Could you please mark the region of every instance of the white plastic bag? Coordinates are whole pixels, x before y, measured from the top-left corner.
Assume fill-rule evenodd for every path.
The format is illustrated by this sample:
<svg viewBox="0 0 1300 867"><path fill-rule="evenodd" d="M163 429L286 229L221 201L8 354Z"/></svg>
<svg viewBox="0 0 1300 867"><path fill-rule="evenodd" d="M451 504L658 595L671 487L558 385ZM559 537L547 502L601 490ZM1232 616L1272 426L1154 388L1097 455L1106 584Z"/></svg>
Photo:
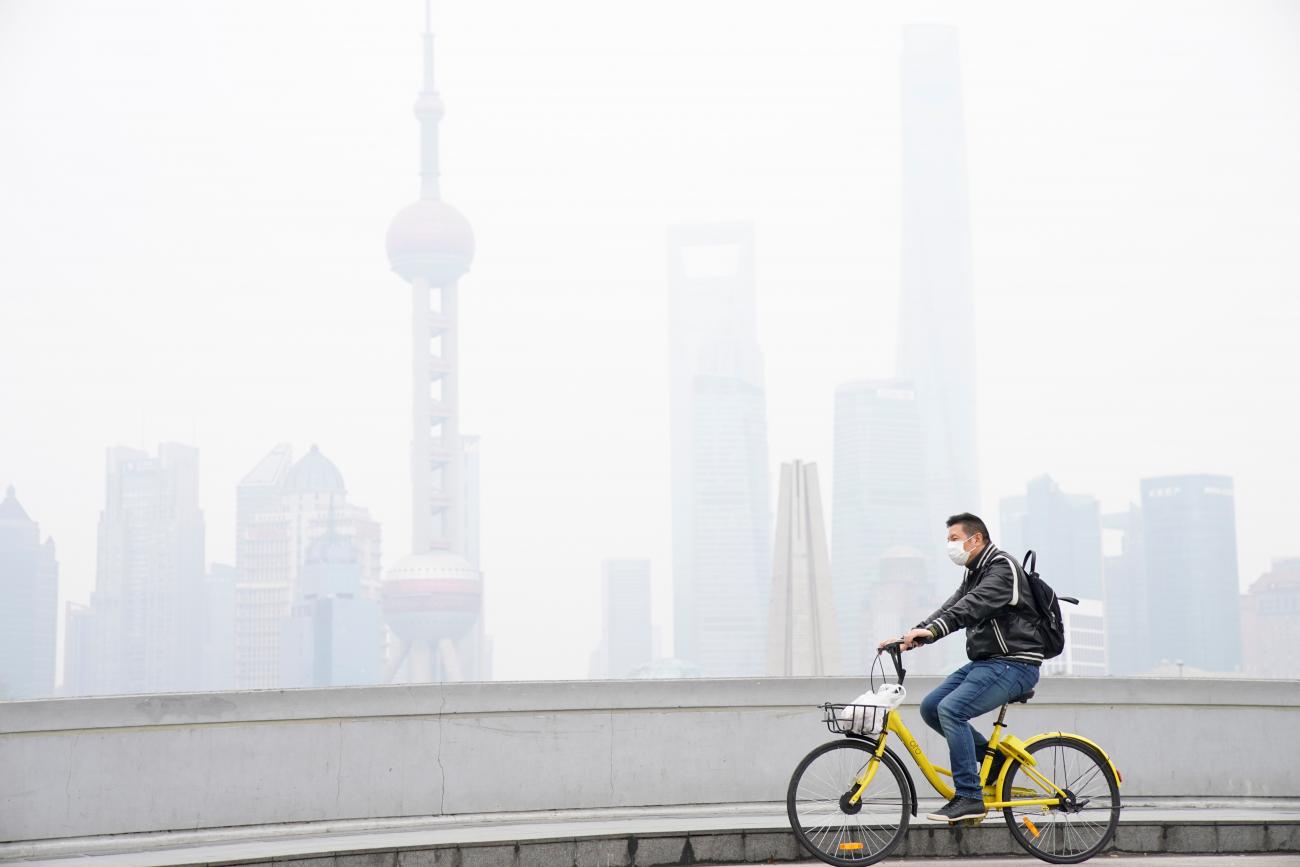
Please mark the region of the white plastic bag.
<svg viewBox="0 0 1300 867"><path fill-rule="evenodd" d="M876 734L882 731L888 710L898 707L905 697L905 689L899 684L884 684L874 692L866 692L838 711L837 717L844 726L856 734Z"/></svg>

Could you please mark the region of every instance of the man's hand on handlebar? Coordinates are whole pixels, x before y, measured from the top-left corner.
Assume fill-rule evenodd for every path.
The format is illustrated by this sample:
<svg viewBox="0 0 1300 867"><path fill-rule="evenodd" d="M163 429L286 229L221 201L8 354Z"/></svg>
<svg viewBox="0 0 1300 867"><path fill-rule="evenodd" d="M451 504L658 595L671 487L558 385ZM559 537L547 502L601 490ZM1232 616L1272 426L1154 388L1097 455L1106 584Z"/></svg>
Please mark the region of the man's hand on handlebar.
<svg viewBox="0 0 1300 867"><path fill-rule="evenodd" d="M934 638L928 629L917 628L911 630L900 638L892 638L881 642L878 646L878 650L883 651L895 647L904 651L914 649L922 644L930 643Z"/></svg>

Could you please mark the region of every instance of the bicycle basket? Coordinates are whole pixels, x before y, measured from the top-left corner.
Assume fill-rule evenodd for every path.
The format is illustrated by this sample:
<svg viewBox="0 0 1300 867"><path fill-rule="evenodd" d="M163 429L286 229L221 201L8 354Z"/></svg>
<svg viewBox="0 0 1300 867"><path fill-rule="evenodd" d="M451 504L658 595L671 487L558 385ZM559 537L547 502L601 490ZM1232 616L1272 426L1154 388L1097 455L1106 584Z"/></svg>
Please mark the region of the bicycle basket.
<svg viewBox="0 0 1300 867"><path fill-rule="evenodd" d="M824 703L822 707L824 712L823 720L830 732L838 734L877 734L883 731L889 710L889 707L859 704Z"/></svg>

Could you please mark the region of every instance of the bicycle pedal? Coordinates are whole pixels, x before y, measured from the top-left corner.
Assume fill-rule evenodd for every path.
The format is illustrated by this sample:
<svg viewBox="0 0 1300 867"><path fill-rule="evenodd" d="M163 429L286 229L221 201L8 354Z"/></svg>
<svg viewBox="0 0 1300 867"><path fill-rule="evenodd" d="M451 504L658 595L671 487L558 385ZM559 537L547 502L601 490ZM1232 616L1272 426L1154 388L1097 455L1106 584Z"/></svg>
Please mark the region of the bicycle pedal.
<svg viewBox="0 0 1300 867"><path fill-rule="evenodd" d="M959 822L962 826L969 827L975 827L981 824L985 817L979 817L975 818L965 819Z"/></svg>

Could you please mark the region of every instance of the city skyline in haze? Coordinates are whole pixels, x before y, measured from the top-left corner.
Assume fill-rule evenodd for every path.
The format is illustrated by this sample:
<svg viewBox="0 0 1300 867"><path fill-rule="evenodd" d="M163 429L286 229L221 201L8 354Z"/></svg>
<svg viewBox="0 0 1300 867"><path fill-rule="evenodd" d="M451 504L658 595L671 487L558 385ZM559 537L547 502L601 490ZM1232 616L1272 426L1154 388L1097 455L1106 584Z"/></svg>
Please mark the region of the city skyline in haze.
<svg viewBox="0 0 1300 867"><path fill-rule="evenodd" d="M450 102L443 136L447 192L473 221L481 244L462 309L465 428L482 434L483 567L498 677L581 676L593 635L554 626L598 623L600 558L619 552L651 558L656 623L669 621L668 371L663 227L681 221L751 219L755 223L757 329L766 360L770 469L797 456L830 468L833 393L841 381L892 374L900 274L898 59L907 12L832 6L831 21L789 20L766 6L693 11L670 5L620 23L594 3L544 9L446 4L439 9L439 75ZM85 601L93 583L105 446L180 439L198 445L209 562L233 561L235 484L275 442L320 443L393 541L409 538L407 297L383 259L382 227L412 189L410 84L419 67L410 43L423 21L419 4L249 10L201 3L133 6L151 18L83 5L10 2L0 4L0 111L13 130L0 144L3 319L21 324L0 346L6 428L0 435L0 475L58 544L62 600ZM1140 477L1209 472L1235 478L1241 586L1296 552L1287 507L1300 478L1290 445L1300 351L1290 337L1297 309L1300 151L1296 12L1265 5L1145 6L1118 26L1121 6L1100 4L1049 21L1038 8L1007 3L974 11L936 3L924 15L961 28L972 211L981 494L985 515L1042 472L1114 513L1138 498ZM578 15L606 39L595 45L555 23Z"/></svg>

